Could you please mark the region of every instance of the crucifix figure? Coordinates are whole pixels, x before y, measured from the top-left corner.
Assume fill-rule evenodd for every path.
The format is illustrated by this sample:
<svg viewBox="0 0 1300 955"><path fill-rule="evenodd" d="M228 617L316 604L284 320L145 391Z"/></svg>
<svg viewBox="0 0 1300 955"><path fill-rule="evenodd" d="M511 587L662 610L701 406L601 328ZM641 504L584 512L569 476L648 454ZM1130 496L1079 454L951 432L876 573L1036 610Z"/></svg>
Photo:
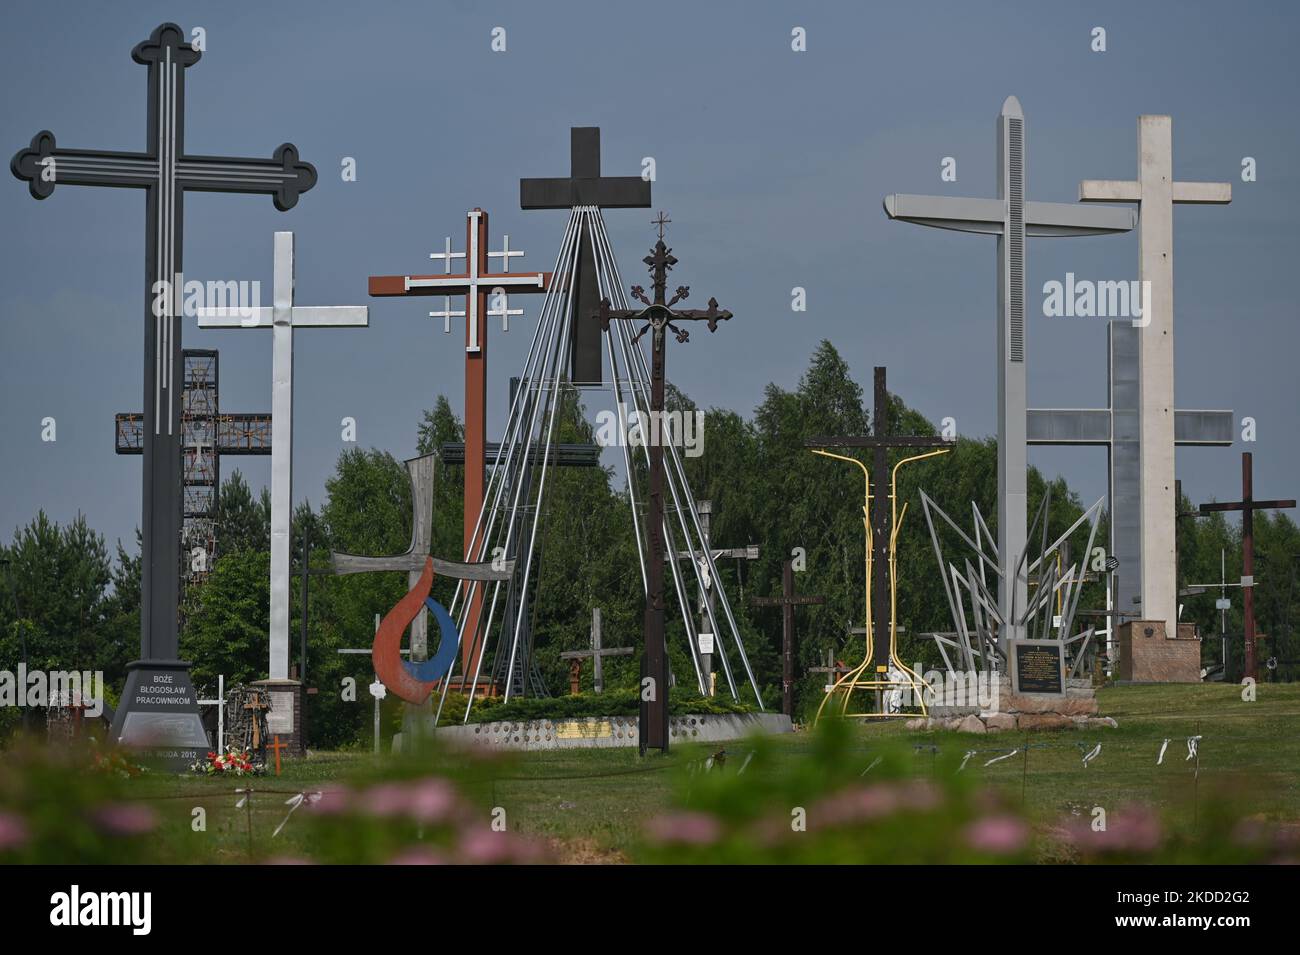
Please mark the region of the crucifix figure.
<svg viewBox="0 0 1300 955"><path fill-rule="evenodd" d="M701 553L688 550L665 555L665 560L692 560L696 563L701 584L698 606L700 620L698 634L701 669L705 683L703 690L707 696L714 696L712 662L714 634L711 633L715 590L709 565L725 558L753 561L759 559L759 545L749 544L744 547L721 549L711 547L710 528L711 524L712 502L708 500L701 500L695 503L699 515L704 545L709 548L712 562Z"/></svg>
<svg viewBox="0 0 1300 955"><path fill-rule="evenodd" d="M794 581L793 560L787 560L783 562L782 583L782 595L778 597L751 597L751 604L758 606L780 606L783 612L782 671L782 713L793 718L794 654L794 606L825 604L825 597L816 595L796 595L794 591Z"/></svg>
<svg viewBox="0 0 1300 955"><path fill-rule="evenodd" d="M886 367L876 366L873 375L872 434L867 436L815 437L804 442L818 454L850 462L862 469L865 483L863 517L867 533L867 581L866 658L863 665L870 666L874 675L868 682L878 690L897 681L892 674L910 672L897 657L897 631L895 618L896 574L895 548L902 517L897 508L896 473L903 464L945 453L954 445L951 440L934 436L893 434L891 426L891 402L887 386ZM823 450L830 447L872 448L875 481L873 485L868 469L858 460ZM888 456L891 449L931 449L901 460L889 471Z"/></svg>
<svg viewBox="0 0 1300 955"><path fill-rule="evenodd" d="M1241 584L1243 596L1244 648L1244 676L1258 681L1253 589L1254 585L1253 567L1254 563L1253 514L1255 510L1287 509L1296 507L1297 503L1295 499L1258 501L1253 498L1253 460L1251 452L1243 452L1242 457L1242 499L1237 502L1219 502L1200 505L1199 511L1203 514L1228 511L1240 511L1242 515L1242 571Z"/></svg>
<svg viewBox="0 0 1300 955"><path fill-rule="evenodd" d="M569 177L520 179L520 205L522 210L543 209L570 209L581 206L594 206L602 208L648 208L651 204L651 183L640 176L611 177L601 176L600 131L599 127L573 127L571 131L571 172ZM600 384L602 379L600 330L591 317L596 313L600 297L593 254L593 240L585 226L578 242L577 290L570 300L572 326L570 330L571 353L569 359L570 379L573 384Z"/></svg>
<svg viewBox="0 0 1300 955"><path fill-rule="evenodd" d="M443 258L449 271L452 257L466 258L466 272L458 274L369 276L369 294L374 297L444 295L444 310L429 313L431 317L442 317L447 331L451 317L466 315L465 378L465 459L463 529L464 560L481 562L483 543L475 534L485 500L486 442L487 320L490 314L502 316L504 332L509 314L507 291L522 293L544 293L550 288L551 272L511 273L508 260L524 252L510 249L507 235L501 252L489 252L488 213L476 207L467 213L465 253L451 253L449 239L444 252L431 254L431 258ZM477 634L482 613L483 592L474 587L465 619L465 634ZM462 641L462 672L468 674L476 671L477 660L470 658L474 640ZM452 312L447 295L465 295L465 311ZM491 272L490 257L502 258L502 272ZM495 300L489 309L489 294Z"/></svg>
<svg viewBox="0 0 1300 955"><path fill-rule="evenodd" d="M270 563L269 678L275 681L289 680L290 587L292 492L293 337L295 328L311 327L328 328L363 327L368 326L368 306L300 306L294 304L295 277L294 233L285 231L274 233L273 306L239 310L220 308L198 310L199 328L242 328L271 329L273 340Z"/></svg>
<svg viewBox="0 0 1300 955"><path fill-rule="evenodd" d="M570 660L570 677L571 695L578 695L580 691L580 668L582 659L591 658L593 663L593 687L596 694L603 693L604 686L602 658L606 656L628 656L635 652L633 647L602 648L602 621L600 607L594 607L592 613L591 636L591 646L589 650L567 651L561 652L560 658Z"/></svg>
<svg viewBox="0 0 1300 955"><path fill-rule="evenodd" d="M1115 331L1138 352L1136 415L1140 443L1137 466L1139 489L1135 510L1140 523L1140 569L1137 576L1143 618L1177 625L1175 498L1175 444L1193 443L1184 439L1216 435L1221 440L1200 443L1231 444L1231 412L1220 412L1221 419L1190 435L1180 432L1194 421L1188 414L1174 410L1173 204L1226 204L1231 202L1230 182L1175 182L1172 166L1172 119L1166 115L1140 115L1138 121L1138 177L1136 181L1085 180L1080 183L1079 198L1082 202L1135 203L1140 207L1139 244L1139 279L1148 291L1138 327Z"/></svg>
<svg viewBox="0 0 1300 955"><path fill-rule="evenodd" d="M181 426L175 369L181 362L180 306L184 194L188 191L270 194L277 209L287 211L317 182L315 167L299 160L297 149L288 143L278 147L270 159L189 155L184 148L185 71L201 59L178 25L164 22L132 50L132 60L147 68L147 148L139 152L71 149L57 146L53 133L43 130L12 158L10 169L36 199L48 199L58 184L143 189L146 199L143 389L144 408L141 600L141 666L128 666L127 686L115 716L113 737L131 743L125 724L129 714L149 707L134 690L141 682L151 682L160 661L188 688L187 667L178 665L178 622L180 597L181 481ZM187 731L171 735L195 740L202 730L198 709L191 698L191 706L168 710L190 722ZM198 758L188 741L176 756L177 763Z"/></svg>
<svg viewBox="0 0 1300 955"><path fill-rule="evenodd" d="M220 486L220 460L223 455L270 455L271 418L270 414L221 414L219 398L219 356L215 349L183 349L184 380L182 430L184 505L182 539L187 544L183 554L186 581L202 580L206 577L216 556L216 541ZM142 413L120 413L115 416L115 452L121 455L139 455L143 450L144 418Z"/></svg>
<svg viewBox="0 0 1300 955"><path fill-rule="evenodd" d="M666 333L671 330L679 342L689 341L689 332L673 323L685 321L706 321L710 332L715 332L719 322L733 317L730 311L719 309L716 299L710 298L707 310L676 310L672 307L689 296L689 287L679 286L670 300L666 295L667 274L678 263L663 239L666 220L661 212L656 222L660 236L651 254L643 259L652 277L654 300L646 296L643 286L633 286L630 294L645 306L638 309L612 309L608 298L601 301L598 313L602 332L615 320L646 323L632 339L634 345L647 331L652 332L651 408L652 433L645 437L650 462L648 511L646 521L648 542L647 579L638 746L643 756L648 747L668 751L668 704L669 670L665 639L664 575L663 445L672 438L661 425L656 438L653 422L662 422L665 398L665 353Z"/></svg>
<svg viewBox="0 0 1300 955"><path fill-rule="evenodd" d="M1133 229L1137 218L1133 210L1086 207L1073 204L1033 202L1026 199L1025 119L1018 100L1013 96L1005 100L997 121L998 185L996 200L939 196L890 195L883 202L889 218L945 229L997 236L998 267L998 554L1000 570L999 613L1006 624L999 631L999 644L1005 652L1008 640L1023 637L1025 628L1010 622L1019 619L1027 602L1027 580L1015 570L1027 546L1027 410L1025 292L1026 237L1061 237L1122 233Z"/></svg>

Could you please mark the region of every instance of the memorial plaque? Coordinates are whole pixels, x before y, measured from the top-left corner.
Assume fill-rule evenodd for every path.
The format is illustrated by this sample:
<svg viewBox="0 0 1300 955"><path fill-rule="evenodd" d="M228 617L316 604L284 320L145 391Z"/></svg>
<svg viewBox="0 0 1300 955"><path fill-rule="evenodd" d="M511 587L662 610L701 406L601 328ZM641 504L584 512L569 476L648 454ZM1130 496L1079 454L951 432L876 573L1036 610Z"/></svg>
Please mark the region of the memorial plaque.
<svg viewBox="0 0 1300 955"><path fill-rule="evenodd" d="M269 734L276 735L291 736L294 731L294 708L295 696L292 691L272 691L270 694L271 708L267 715L267 728Z"/></svg>
<svg viewBox="0 0 1300 955"><path fill-rule="evenodd" d="M118 743L141 751L142 756L160 761L171 768L182 769L203 756L210 748L210 742L202 724L196 696L189 678L188 664L168 662L138 661L129 668L127 683L118 710L119 723L115 722L114 727Z"/></svg>
<svg viewBox="0 0 1300 955"><path fill-rule="evenodd" d="M593 722L575 720L557 723L555 735L557 739L589 739L611 737L613 732L611 723L607 720L600 720Z"/></svg>
<svg viewBox="0 0 1300 955"><path fill-rule="evenodd" d="M1010 642L1011 668L1014 693L1064 696L1065 684L1063 643L1052 640L1015 640Z"/></svg>

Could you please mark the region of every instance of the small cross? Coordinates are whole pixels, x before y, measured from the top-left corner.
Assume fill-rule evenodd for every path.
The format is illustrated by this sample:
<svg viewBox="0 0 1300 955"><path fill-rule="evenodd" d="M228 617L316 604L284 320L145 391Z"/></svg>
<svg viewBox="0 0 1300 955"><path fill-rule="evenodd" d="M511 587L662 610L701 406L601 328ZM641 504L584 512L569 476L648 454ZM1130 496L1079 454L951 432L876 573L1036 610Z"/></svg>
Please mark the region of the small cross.
<svg viewBox="0 0 1300 955"><path fill-rule="evenodd" d="M450 319L455 318L465 317L465 312L461 310L451 310L451 296L444 296L444 305L442 311L433 311L429 313L430 317L442 318L444 322L444 333L451 333ZM446 275L452 273L451 263L454 258L465 258L466 252L451 252L451 237L445 237L444 251L440 253L430 253L430 259L444 259Z"/></svg>
<svg viewBox="0 0 1300 955"><path fill-rule="evenodd" d="M665 226L673 221L667 218L664 212L661 210L655 220L652 220L652 225L656 225L658 229L658 237L663 240L665 233Z"/></svg>
<svg viewBox="0 0 1300 955"><path fill-rule="evenodd" d="M275 770L278 777L281 773L281 749L288 749L288 744L282 743L278 734L273 737L274 742L267 747L275 752Z"/></svg>
<svg viewBox="0 0 1300 955"><path fill-rule="evenodd" d="M604 687L602 661L603 656L625 656L635 653L632 647L602 648L601 643L601 609L597 606L593 611L591 634L591 650L565 651L560 654L560 658L570 660L570 695L578 695L581 689L579 684L581 661L589 656L593 661L593 686L596 693L602 693Z"/></svg>

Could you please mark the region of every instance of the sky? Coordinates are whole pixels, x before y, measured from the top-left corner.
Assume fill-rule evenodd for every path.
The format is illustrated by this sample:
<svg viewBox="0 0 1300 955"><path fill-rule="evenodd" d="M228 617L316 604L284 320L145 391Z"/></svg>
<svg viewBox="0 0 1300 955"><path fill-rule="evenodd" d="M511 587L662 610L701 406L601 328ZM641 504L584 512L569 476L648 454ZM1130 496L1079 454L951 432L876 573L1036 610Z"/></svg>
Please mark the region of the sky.
<svg viewBox="0 0 1300 955"><path fill-rule="evenodd" d="M191 153L262 156L291 141L321 178L287 214L265 197L189 193L185 200L185 277L270 282L273 231L296 232L298 304L370 304L368 329L304 329L295 338L294 500L319 506L341 450L341 418L356 418L358 445L413 456L419 415L443 393L463 412L463 326L445 336L428 300L367 299L367 275L424 272L447 235L460 250L468 208L490 211L493 249L509 234L516 269L550 269L563 232L564 211L519 211L518 178L569 174L569 126L601 126L605 175L636 175L654 157L653 209L608 210L605 218L626 281L638 281L655 210L668 212L678 280L736 314L720 331L671 348L669 378L699 403L751 414L769 383L793 389L821 338L836 345L869 396L872 365L888 365L890 389L934 421L951 416L966 437L996 430L996 287L994 240L888 221L880 203L890 192L995 196L995 119L1005 97L1016 94L1026 113L1028 198L1072 203L1081 179L1135 179L1138 114L1172 115L1176 178L1232 182L1231 206L1178 207L1175 213L1176 396L1180 409L1228 408L1257 420L1257 441L1227 449L1179 449L1177 472L1193 502L1240 497L1240 450L1254 450L1257 496L1290 497L1300 489L1298 300L1289 285L1300 257L1296 41L1300 7L1285 3L742 3L476 2L44 3L11 6L0 42L0 142L13 154L46 128L66 147L139 150L145 141L145 72L129 51L162 21L205 30L207 52L187 74L186 148ZM141 458L113 455L113 413L142 407L144 205L141 191L63 187L39 203L12 177L0 195L0 534L7 538L41 509L60 522L81 514L110 541L133 543L140 516ZM1044 317L1039 289L1068 272L1099 281L1137 278L1137 233L1028 243L1028 376L1031 407L1104 407L1107 335L1101 319ZM182 329L185 346L220 349L222 411L270 410L270 334L198 330L192 317ZM515 297L527 313L489 336L489 431L503 428L508 377L521 371L540 299ZM1030 449L1031 464L1067 479L1088 504L1106 492L1105 449ZM269 458L224 458L257 488L269 483ZM943 158L956 159L956 182L941 181ZM807 311L791 310L793 288L806 289ZM586 396L593 415L612 399L597 391ZM1243 158L1255 159L1256 182L1242 182ZM56 418L56 441L42 441L44 418ZM1105 28L1106 51L1093 51L1093 28ZM345 156L356 160L355 182L341 175ZM791 49L796 27L806 33L806 50ZM495 29L504 29L505 51L492 50Z"/></svg>

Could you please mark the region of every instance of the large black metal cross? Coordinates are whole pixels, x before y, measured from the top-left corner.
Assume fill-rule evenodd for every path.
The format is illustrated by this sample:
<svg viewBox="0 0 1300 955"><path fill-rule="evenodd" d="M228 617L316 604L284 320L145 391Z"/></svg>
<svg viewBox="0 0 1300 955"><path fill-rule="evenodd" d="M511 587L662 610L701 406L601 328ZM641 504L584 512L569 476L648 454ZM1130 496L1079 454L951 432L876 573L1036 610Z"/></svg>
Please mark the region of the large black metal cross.
<svg viewBox="0 0 1300 955"><path fill-rule="evenodd" d="M953 441L933 436L908 436L892 434L890 426L890 401L886 383L886 367L875 367L872 424L872 433L867 436L814 437L805 441L805 447L816 448L845 447L873 449L873 483L871 495L871 516L873 553L872 574L872 627L874 638L873 655L876 672L886 672L890 665L890 642L889 635L891 592L889 580L890 504L888 466L888 452L895 448L952 447Z"/></svg>
<svg viewBox="0 0 1300 955"><path fill-rule="evenodd" d="M680 343L689 340L689 333L673 323L680 321L707 321L710 332L716 331L718 322L732 318L732 312L720 309L712 297L705 310L674 310L673 305L689 296L689 287L679 286L670 300L666 300L667 274L678 261L663 241L663 213L656 221L660 236L651 254L643 259L653 279L654 300L649 299L641 286L633 286L630 293L645 306L639 309L612 309L608 298L601 301L598 313L601 331L608 330L611 319L646 323L631 340L636 343L648 329L652 332L652 350L650 428L642 426L650 460L647 530L648 541L647 596L644 624L645 642L641 666L641 695L638 744L643 755L648 748L668 751L668 696L669 672L664 629L665 619L663 586L665 558L663 516L663 443L673 438L662 425L665 399L665 333L671 329Z"/></svg>
<svg viewBox="0 0 1300 955"><path fill-rule="evenodd" d="M147 148L140 152L58 148L53 133L41 131L11 161L12 174L28 183L33 198L47 199L58 184L144 189L146 198L144 384L141 653L143 660L176 660L178 653L178 621L181 513L181 384L174 372L182 366L180 289L171 288L182 271L183 201L185 191L269 194L280 211L289 210L316 181L315 167L301 161L292 144L279 145L270 159L189 155L184 150L184 72L201 58L177 25L165 22L132 50L133 61L147 67Z"/></svg>
<svg viewBox="0 0 1300 955"><path fill-rule="evenodd" d="M1253 592L1254 584L1253 571L1254 555L1253 532L1253 511L1258 510L1295 508L1297 503L1295 499L1258 501L1253 499L1253 454L1245 451L1242 455L1242 500L1235 502L1218 502L1199 505L1199 513L1206 514L1213 512L1242 511L1242 579L1244 630L1244 675L1254 680L1258 680ZM1226 675L1227 663L1225 656L1224 665Z"/></svg>
<svg viewBox="0 0 1300 955"><path fill-rule="evenodd" d="M648 208L651 204L651 183L640 176L622 177L601 177L600 146L600 129L596 127L573 127L571 131L571 175L566 178L533 178L520 180L520 209L570 209L580 206L595 206L603 208ZM599 384L602 380L600 331L592 318L598 307L600 293L598 286L591 237L584 226L578 243L577 292L571 329L570 380L576 384Z"/></svg>

